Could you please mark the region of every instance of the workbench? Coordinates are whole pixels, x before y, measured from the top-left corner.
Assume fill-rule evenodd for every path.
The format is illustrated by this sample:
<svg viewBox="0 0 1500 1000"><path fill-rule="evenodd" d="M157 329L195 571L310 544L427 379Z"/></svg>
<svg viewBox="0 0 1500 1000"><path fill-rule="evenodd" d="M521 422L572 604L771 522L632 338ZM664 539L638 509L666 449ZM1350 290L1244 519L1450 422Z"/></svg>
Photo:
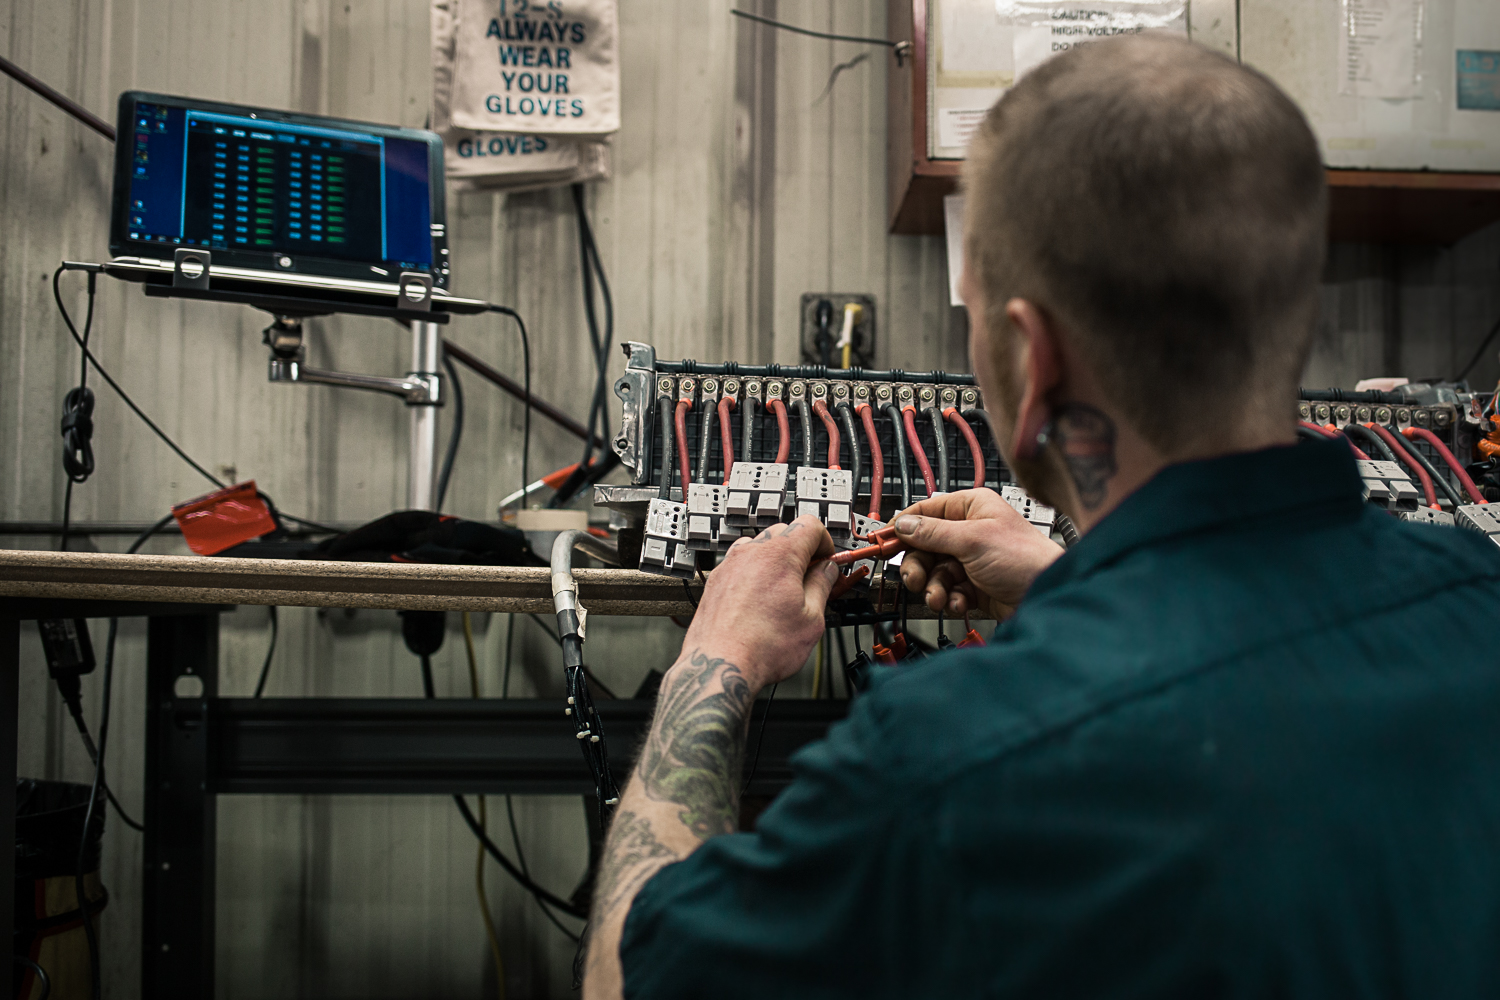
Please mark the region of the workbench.
<svg viewBox="0 0 1500 1000"><path fill-rule="evenodd" d="M142 996L207 997L214 993L216 795L227 794L592 794L594 785L557 699L227 698L218 697L218 616L238 604L443 611L552 613L549 569L0 550L0 715L10 732L0 736L0 776L15 775L20 622L42 618L148 618L142 922ZM580 603L593 615L687 615L693 611L682 581L628 570L579 568L575 573ZM780 700L766 725L751 794L771 794L790 781L789 755L820 736L848 710L843 700ZM653 710L650 700L595 700L616 752L612 765L621 784ZM14 853L14 783L0 789L0 854ZM13 868L0 864L0 900L13 896ZM0 940L11 932L12 911L0 906ZM928 617L923 607L913 606L912 617ZM758 727L764 701L752 713Z"/></svg>

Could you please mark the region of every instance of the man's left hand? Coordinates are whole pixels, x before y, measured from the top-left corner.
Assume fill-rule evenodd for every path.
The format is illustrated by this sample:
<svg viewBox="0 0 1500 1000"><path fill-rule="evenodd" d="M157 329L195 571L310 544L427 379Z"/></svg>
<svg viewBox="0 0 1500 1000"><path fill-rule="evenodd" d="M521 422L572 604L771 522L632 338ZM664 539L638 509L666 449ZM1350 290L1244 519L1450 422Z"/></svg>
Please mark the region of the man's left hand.
<svg viewBox="0 0 1500 1000"><path fill-rule="evenodd" d="M796 674L824 632L824 606L840 571L826 559L834 553L833 541L818 519L803 515L787 525L772 525L753 539L743 538L735 542L717 568L711 573L683 646L684 650L700 649L737 662L754 691Z"/></svg>

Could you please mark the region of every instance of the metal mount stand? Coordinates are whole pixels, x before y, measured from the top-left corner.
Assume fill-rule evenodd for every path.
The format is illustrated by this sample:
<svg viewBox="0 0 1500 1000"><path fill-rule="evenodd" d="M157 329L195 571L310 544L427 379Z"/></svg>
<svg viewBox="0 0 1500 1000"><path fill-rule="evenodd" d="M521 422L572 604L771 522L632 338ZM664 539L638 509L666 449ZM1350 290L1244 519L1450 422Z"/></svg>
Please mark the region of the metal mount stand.
<svg viewBox="0 0 1500 1000"><path fill-rule="evenodd" d="M423 319L401 320L408 323L413 335L412 369L402 378L329 371L306 366L301 361L303 345L302 317L277 314L272 324L264 330L265 341L270 348L269 380L273 382L303 382L380 392L400 397L407 405L410 418L407 509L434 509L436 500L435 489L438 419L437 408L444 403L440 370L442 343L439 322Z"/></svg>

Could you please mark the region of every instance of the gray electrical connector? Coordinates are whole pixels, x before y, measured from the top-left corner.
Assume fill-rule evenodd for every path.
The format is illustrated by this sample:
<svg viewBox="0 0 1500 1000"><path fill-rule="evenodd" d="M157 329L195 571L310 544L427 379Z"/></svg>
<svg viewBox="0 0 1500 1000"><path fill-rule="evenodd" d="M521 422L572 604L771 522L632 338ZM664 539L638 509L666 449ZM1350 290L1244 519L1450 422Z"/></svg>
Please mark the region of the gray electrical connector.
<svg viewBox="0 0 1500 1000"><path fill-rule="evenodd" d="M687 525L686 544L688 548L697 551L723 551L736 538L740 533L726 527L723 522L728 491L726 486L701 483L692 483L689 488L686 506Z"/></svg>
<svg viewBox="0 0 1500 1000"><path fill-rule="evenodd" d="M852 517L852 531L848 537L835 540L836 546L841 549L850 550L865 547L872 544L867 538L870 534L882 528L888 527L885 523L856 513ZM853 564L850 568L851 572L860 567L865 567L872 578L879 567L875 559L864 559Z"/></svg>
<svg viewBox="0 0 1500 1000"><path fill-rule="evenodd" d="M1053 531L1056 518L1055 508L1040 503L1032 498L1024 489L1015 485L1005 485L1001 491L1001 497L1008 503L1042 534L1050 539Z"/></svg>
<svg viewBox="0 0 1500 1000"><path fill-rule="evenodd" d="M1489 538L1495 545L1500 545L1500 515L1495 512L1494 505L1469 504L1458 507L1454 512L1453 519L1457 527L1477 532Z"/></svg>
<svg viewBox="0 0 1500 1000"><path fill-rule="evenodd" d="M1453 514L1426 507L1421 507L1414 511L1402 511L1397 514L1400 520L1418 523L1451 527L1455 527L1455 519Z"/></svg>
<svg viewBox="0 0 1500 1000"><path fill-rule="evenodd" d="M798 469L796 484L796 512L798 516L810 515L822 521L836 543L850 535L852 523L853 486L852 471L803 467Z"/></svg>
<svg viewBox="0 0 1500 1000"><path fill-rule="evenodd" d="M648 508L639 568L642 572L691 580L696 572L695 554L687 546L689 516L687 504L657 498L651 500Z"/></svg>
<svg viewBox="0 0 1500 1000"><path fill-rule="evenodd" d="M1421 506L1422 494L1412 482L1405 469L1397 462L1373 460L1358 460L1357 465L1362 482L1362 494L1364 499L1398 515L1405 512L1416 512Z"/></svg>
<svg viewBox="0 0 1500 1000"><path fill-rule="evenodd" d="M736 529L762 529L780 521L787 490L788 468L787 464L736 462L732 468L728 483L724 519L728 527Z"/></svg>

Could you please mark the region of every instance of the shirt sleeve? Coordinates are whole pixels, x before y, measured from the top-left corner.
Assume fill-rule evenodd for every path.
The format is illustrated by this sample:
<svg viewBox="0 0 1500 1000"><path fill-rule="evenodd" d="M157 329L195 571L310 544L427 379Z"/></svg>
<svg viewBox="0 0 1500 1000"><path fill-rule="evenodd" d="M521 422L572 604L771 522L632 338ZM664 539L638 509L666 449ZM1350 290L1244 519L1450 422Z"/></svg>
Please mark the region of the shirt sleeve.
<svg viewBox="0 0 1500 1000"><path fill-rule="evenodd" d="M831 728L828 738L793 755L794 781L760 817L756 831L715 837L683 861L665 867L645 885L630 909L620 945L626 998L783 997L792 982L803 996L911 997L936 974L956 983L959 936L945 932L957 911L930 887L956 884L948 871L950 852L944 849L944 810L936 799L930 809L891 792L887 769L882 766L882 727L862 697L847 720Z"/></svg>

